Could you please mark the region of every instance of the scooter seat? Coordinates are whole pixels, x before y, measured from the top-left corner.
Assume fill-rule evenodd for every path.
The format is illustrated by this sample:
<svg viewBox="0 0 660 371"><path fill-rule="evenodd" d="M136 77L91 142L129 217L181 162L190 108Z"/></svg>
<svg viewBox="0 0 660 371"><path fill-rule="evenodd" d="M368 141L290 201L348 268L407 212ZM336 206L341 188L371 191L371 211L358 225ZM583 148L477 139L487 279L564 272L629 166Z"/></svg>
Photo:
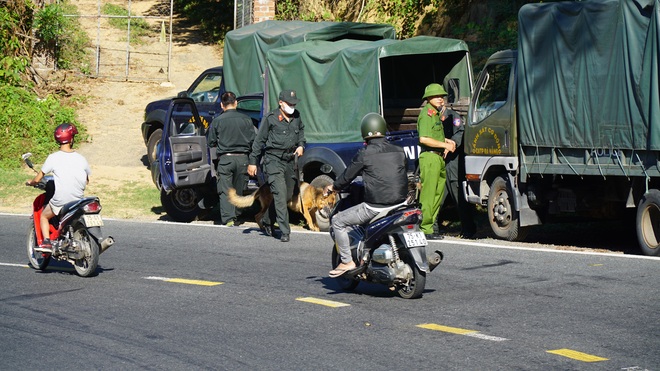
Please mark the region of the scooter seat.
<svg viewBox="0 0 660 371"><path fill-rule="evenodd" d="M82 199L70 202L64 205L60 211L59 216L62 217L68 213L71 209L78 207L81 203L96 199L98 197L84 197Z"/></svg>
<svg viewBox="0 0 660 371"><path fill-rule="evenodd" d="M391 214L391 213L396 211L400 209L408 207L408 203L407 200L399 204L396 204L386 208L380 209L378 214L371 219L367 224L370 224L382 218Z"/></svg>

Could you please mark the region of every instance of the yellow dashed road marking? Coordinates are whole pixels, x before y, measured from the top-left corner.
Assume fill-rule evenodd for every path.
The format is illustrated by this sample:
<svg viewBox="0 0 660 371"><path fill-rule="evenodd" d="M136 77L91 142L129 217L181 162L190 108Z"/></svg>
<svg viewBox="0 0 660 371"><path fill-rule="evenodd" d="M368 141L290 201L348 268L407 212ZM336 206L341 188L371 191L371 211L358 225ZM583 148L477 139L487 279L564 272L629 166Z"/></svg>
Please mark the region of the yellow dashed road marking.
<svg viewBox="0 0 660 371"><path fill-rule="evenodd" d="M158 280L166 282L178 283L195 285L210 286L214 286L223 284L223 282L218 282L199 280L195 280L179 278L156 277L145 277L145 279L154 280Z"/></svg>
<svg viewBox="0 0 660 371"><path fill-rule="evenodd" d="M458 328L434 324L421 324L416 326L422 328L432 330L445 332L462 335L479 332L478 331Z"/></svg>
<svg viewBox="0 0 660 371"><path fill-rule="evenodd" d="M569 358L585 362L596 362L605 361L609 359L605 358L569 349L563 348L565 349L550 350L546 352L548 353L555 354Z"/></svg>
<svg viewBox="0 0 660 371"><path fill-rule="evenodd" d="M310 297L300 297L295 300L305 302L322 305L335 308L338 307L343 307L350 306L350 304L327 300Z"/></svg>
<svg viewBox="0 0 660 371"><path fill-rule="evenodd" d="M455 334L468 336L484 340L497 341L505 341L509 339L483 334L478 331L446 326L435 324L428 324L422 324L415 326L422 328L437 331L445 332Z"/></svg>

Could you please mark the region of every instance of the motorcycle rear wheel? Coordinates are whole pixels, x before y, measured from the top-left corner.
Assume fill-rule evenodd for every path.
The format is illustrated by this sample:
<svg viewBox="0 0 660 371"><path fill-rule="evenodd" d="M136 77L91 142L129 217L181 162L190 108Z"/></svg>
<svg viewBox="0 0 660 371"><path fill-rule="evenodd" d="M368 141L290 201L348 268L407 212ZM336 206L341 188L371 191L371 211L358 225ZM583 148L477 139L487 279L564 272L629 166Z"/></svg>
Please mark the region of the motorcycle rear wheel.
<svg viewBox="0 0 660 371"><path fill-rule="evenodd" d="M35 226L32 222L28 231L27 240L27 253L30 265L35 269L40 270L45 270L49 263L51 258L51 253L44 253L33 250L38 247Z"/></svg>
<svg viewBox="0 0 660 371"><path fill-rule="evenodd" d="M411 268L413 272L413 276L410 281L408 285L399 285L397 291L400 296L405 299L413 299L421 297L425 288L426 273L421 271L413 261L405 261Z"/></svg>
<svg viewBox="0 0 660 371"><path fill-rule="evenodd" d="M359 282L358 280L344 278L343 275L339 277L335 278L341 288L346 291L352 291L358 286ZM332 250L332 269L341 263L341 258L337 251L337 247L333 245Z"/></svg>
<svg viewBox="0 0 660 371"><path fill-rule="evenodd" d="M99 254L99 246L95 239L91 237L89 233L84 226L80 225L74 231L74 240L76 240L81 250L85 253L85 257L74 261L74 267L78 275L82 277L88 277L96 273L96 269L98 264Z"/></svg>

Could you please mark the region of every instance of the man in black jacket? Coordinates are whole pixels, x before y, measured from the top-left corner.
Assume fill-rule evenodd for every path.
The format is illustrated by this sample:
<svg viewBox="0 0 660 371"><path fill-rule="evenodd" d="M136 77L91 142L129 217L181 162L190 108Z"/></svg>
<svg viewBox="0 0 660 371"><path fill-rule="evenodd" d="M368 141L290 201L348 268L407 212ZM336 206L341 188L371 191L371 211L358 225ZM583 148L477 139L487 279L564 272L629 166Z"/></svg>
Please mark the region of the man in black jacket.
<svg viewBox="0 0 660 371"><path fill-rule="evenodd" d="M362 175L365 188L364 202L343 211L334 216L332 220L332 227L340 253L342 262L329 273L329 277L338 277L348 270L354 269L356 266L351 256L350 249L349 231L352 226L366 223L378 214L381 210L404 202L408 194L408 182L406 164L406 158L403 148L390 143L384 138L387 127L384 118L375 113L369 113L362 118L361 129L362 136L368 144L356 154L351 163L332 185L326 186L326 193L341 189L349 185L358 175Z"/></svg>
<svg viewBox="0 0 660 371"><path fill-rule="evenodd" d="M250 117L236 110L237 106L236 95L232 92L225 92L221 97L221 105L224 111L221 115L213 120L208 133L208 147L216 149L218 158L217 167L217 188L222 223L227 226L233 226L236 222L237 213L235 207L228 200L227 192L229 188L235 188L240 195L247 186L248 180L247 170L249 153L256 134L254 126Z"/></svg>

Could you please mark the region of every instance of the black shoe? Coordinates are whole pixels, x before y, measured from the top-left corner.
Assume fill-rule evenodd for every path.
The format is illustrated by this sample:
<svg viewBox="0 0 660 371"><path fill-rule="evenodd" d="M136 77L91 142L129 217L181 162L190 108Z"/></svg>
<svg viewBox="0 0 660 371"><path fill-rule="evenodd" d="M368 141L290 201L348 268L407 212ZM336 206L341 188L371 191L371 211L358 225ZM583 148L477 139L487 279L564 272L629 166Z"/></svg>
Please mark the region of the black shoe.
<svg viewBox="0 0 660 371"><path fill-rule="evenodd" d="M444 238L444 236L437 234L434 233L430 234L425 234L426 239L429 240L443 240Z"/></svg>
<svg viewBox="0 0 660 371"><path fill-rule="evenodd" d="M460 238L465 239L471 239L469 240L475 239L476 232L463 232L460 234Z"/></svg>
<svg viewBox="0 0 660 371"><path fill-rule="evenodd" d="M290 241L290 237L289 234L282 234L281 238L281 242L288 242Z"/></svg>
<svg viewBox="0 0 660 371"><path fill-rule="evenodd" d="M274 229L272 226L268 225L264 225L262 229L261 230L265 235L270 236L274 236Z"/></svg>

